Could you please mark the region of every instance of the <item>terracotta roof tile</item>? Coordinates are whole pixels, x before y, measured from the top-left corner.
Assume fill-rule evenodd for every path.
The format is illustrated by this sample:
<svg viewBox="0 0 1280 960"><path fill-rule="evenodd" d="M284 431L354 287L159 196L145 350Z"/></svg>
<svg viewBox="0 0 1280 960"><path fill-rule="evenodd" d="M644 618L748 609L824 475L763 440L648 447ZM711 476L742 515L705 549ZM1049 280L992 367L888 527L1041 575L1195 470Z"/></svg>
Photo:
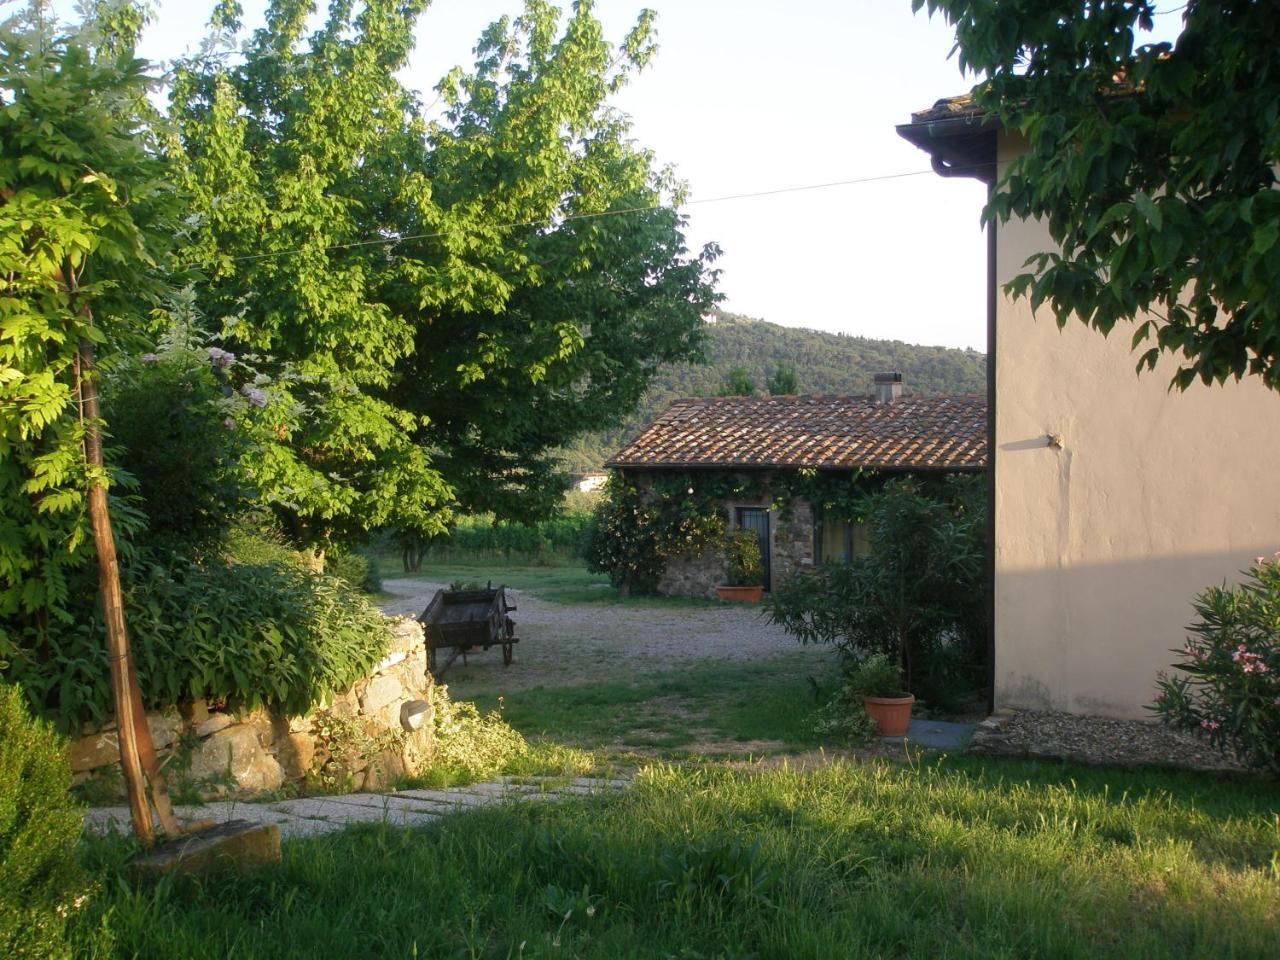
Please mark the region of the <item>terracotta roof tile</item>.
<svg viewBox="0 0 1280 960"><path fill-rule="evenodd" d="M688 398L676 401L606 464L613 467L777 467L977 470L987 465L987 407L985 397L974 395L899 398L879 406L868 396L818 396Z"/></svg>

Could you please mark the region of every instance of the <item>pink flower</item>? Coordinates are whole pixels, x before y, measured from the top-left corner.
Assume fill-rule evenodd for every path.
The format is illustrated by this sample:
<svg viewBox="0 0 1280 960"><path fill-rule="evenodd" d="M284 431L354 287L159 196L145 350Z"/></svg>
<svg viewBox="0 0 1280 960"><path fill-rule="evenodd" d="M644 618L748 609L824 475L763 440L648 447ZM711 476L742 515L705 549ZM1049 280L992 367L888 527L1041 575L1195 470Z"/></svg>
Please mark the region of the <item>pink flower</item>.
<svg viewBox="0 0 1280 960"><path fill-rule="evenodd" d="M1258 566L1262 566L1267 562L1266 557L1262 556L1258 556L1253 559L1253 563Z"/></svg>
<svg viewBox="0 0 1280 960"><path fill-rule="evenodd" d="M1200 726L1206 730L1213 731L1219 729L1220 723L1216 720L1209 718L1205 718L1201 720Z"/></svg>
<svg viewBox="0 0 1280 960"><path fill-rule="evenodd" d="M268 401L267 394L261 389L247 385L241 388L242 393L252 405L261 408L266 406Z"/></svg>
<svg viewBox="0 0 1280 960"><path fill-rule="evenodd" d="M1268 666L1260 655L1249 651L1244 644L1240 644L1232 655L1232 660L1240 665L1243 673L1268 673Z"/></svg>
<svg viewBox="0 0 1280 960"><path fill-rule="evenodd" d="M234 354L216 347L210 347L207 352L210 360L214 367L218 369L225 369L229 367L234 363L236 358Z"/></svg>

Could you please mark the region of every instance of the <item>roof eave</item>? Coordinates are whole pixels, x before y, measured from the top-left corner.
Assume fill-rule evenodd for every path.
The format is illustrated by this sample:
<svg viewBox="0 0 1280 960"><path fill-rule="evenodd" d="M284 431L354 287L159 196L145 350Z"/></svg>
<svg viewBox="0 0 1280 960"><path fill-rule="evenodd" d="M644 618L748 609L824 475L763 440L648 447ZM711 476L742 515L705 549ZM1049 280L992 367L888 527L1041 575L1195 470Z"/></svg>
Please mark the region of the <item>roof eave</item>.
<svg viewBox="0 0 1280 960"><path fill-rule="evenodd" d="M864 470L887 473L978 473L986 470L988 465L970 463L953 465L937 464L907 464L887 465L863 464L842 466L827 464L771 464L726 462L708 463L627 462L611 460L604 465L612 469L665 470L732 470L736 471L757 470L802 470L807 469L834 472L849 472Z"/></svg>
<svg viewBox="0 0 1280 960"><path fill-rule="evenodd" d="M901 124L896 127L897 133L906 140L930 155L932 167L939 175L947 177L971 177L989 184L994 183L996 172L996 135L999 125L993 117L975 114Z"/></svg>

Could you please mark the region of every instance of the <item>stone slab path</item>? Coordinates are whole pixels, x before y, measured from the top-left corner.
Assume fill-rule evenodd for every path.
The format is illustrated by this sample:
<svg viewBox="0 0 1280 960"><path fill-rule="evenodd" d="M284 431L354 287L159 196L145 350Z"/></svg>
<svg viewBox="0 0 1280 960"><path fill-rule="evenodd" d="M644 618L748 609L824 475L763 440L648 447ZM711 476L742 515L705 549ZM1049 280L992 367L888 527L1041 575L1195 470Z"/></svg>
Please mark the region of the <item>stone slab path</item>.
<svg viewBox="0 0 1280 960"><path fill-rule="evenodd" d="M935 720L911 719L906 737L885 737L881 739L888 745L897 745L908 741L914 746L928 749L949 751L958 753L963 752L977 727L977 723L959 723Z"/></svg>
<svg viewBox="0 0 1280 960"><path fill-rule="evenodd" d="M363 793L256 802L214 802L175 808L180 822L245 820L255 823L278 823L282 838L297 838L336 831L356 823L383 822L397 826L421 826L453 813L507 803L556 801L565 799L618 794L631 783L626 779L609 777L547 778L503 778L499 780L443 789L414 789L385 793ZM89 808L85 818L85 829L93 833L128 832L131 828L127 806Z"/></svg>

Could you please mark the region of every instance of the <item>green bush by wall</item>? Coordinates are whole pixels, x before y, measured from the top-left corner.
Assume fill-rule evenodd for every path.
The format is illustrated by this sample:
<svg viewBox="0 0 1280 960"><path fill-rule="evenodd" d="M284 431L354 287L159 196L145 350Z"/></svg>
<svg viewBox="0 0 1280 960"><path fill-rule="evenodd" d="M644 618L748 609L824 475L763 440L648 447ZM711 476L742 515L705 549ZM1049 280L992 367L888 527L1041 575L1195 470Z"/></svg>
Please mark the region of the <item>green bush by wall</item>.
<svg viewBox="0 0 1280 960"><path fill-rule="evenodd" d="M69 795L71 772L64 756L62 741L42 722L29 717L22 695L16 688L0 684L0 956L12 960L50 960L71 955L63 935L69 915L81 906L91 889L90 879L78 862L76 848L82 825L82 814Z"/></svg>
<svg viewBox="0 0 1280 960"><path fill-rule="evenodd" d="M386 619L345 581L288 563L198 563L179 559L167 564L142 563L131 566L124 599L143 696L148 708L166 708L198 697L234 708L270 707L286 715L299 715L331 693L343 689L365 674L385 653L390 639ZM107 656L99 614L91 607L78 620L43 631L28 630L5 672L7 679L21 683L32 705L69 732L85 722L102 723L110 713L110 692Z"/></svg>

